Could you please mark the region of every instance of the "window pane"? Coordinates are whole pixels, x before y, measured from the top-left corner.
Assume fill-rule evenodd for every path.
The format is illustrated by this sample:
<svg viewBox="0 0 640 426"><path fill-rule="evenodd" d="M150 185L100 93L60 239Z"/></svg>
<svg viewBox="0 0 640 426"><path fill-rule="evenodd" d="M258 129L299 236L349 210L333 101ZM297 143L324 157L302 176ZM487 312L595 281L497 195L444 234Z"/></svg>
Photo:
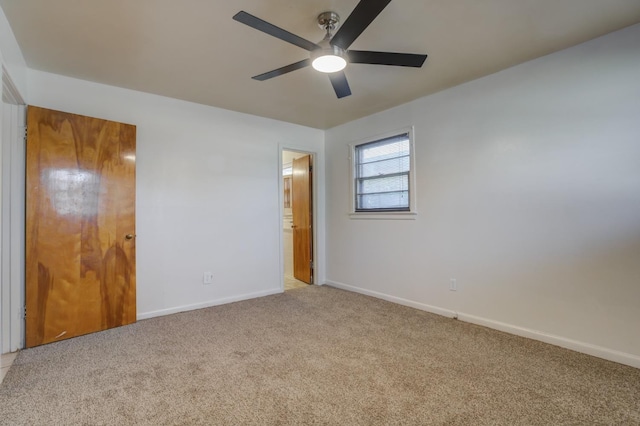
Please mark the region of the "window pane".
<svg viewBox="0 0 640 426"><path fill-rule="evenodd" d="M357 196L359 210L389 209L400 210L408 210L409 206L409 196L408 191L399 191L399 192L376 194L365 194Z"/></svg>
<svg viewBox="0 0 640 426"><path fill-rule="evenodd" d="M387 177L359 180L358 194L389 192L401 190L404 191L408 191L408 173L403 175L399 175Z"/></svg>
<svg viewBox="0 0 640 426"><path fill-rule="evenodd" d="M409 172L409 156L401 156L403 157L389 159L362 164L360 165L358 175L360 177L367 177L388 174L392 174L400 172Z"/></svg>
<svg viewBox="0 0 640 426"><path fill-rule="evenodd" d="M402 134L396 136L360 145L355 147L356 161L355 167L356 179L355 183L356 195L356 210L409 210L409 204L410 143L409 134Z"/></svg>
<svg viewBox="0 0 640 426"><path fill-rule="evenodd" d="M360 163L366 163L371 161L375 161L387 158L392 158L400 156L409 155L409 149L410 151L408 135L404 134L397 137L390 138L375 142L364 144L357 147L361 152Z"/></svg>

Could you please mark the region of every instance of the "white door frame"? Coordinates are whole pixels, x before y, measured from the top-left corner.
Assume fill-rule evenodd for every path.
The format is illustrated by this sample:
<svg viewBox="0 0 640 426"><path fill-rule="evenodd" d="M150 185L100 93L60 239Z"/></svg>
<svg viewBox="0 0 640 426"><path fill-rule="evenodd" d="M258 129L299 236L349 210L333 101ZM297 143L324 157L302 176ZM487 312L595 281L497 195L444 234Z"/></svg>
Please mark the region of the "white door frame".
<svg viewBox="0 0 640 426"><path fill-rule="evenodd" d="M25 189L25 150L26 106L23 99L14 84L5 67L2 66L2 126L0 134L1 145L0 154L0 263L2 272L0 276L0 316L1 320L0 335L0 353L14 352L24 347L24 316L23 312L24 298Z"/></svg>
<svg viewBox="0 0 640 426"><path fill-rule="evenodd" d="M316 152L294 147L280 145L278 151L278 179L279 221L278 226L279 234L279 273L281 290L284 291L284 240L283 236L284 206L284 193L282 172L283 168L283 163L282 159L283 151L290 151L304 154L311 155L312 165L312 252L312 260L314 265L312 277L312 285L322 284L318 278L318 245L318 226L317 221L319 209L318 208L318 183L317 172L318 154Z"/></svg>

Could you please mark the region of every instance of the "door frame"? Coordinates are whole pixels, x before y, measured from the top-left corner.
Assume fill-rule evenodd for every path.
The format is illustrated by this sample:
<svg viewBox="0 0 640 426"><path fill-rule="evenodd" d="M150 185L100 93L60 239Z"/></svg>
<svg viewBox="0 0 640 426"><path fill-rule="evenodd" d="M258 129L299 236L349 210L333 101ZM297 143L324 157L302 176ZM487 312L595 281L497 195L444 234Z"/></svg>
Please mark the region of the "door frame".
<svg viewBox="0 0 640 426"><path fill-rule="evenodd" d="M2 318L0 332L0 353L14 352L24 347L24 335L25 325L23 308L24 304L24 297L25 189L26 105L10 76L3 64L2 69L2 107L1 118L2 128L0 133L2 154L0 167L2 186L0 201L2 212L0 220L2 244L0 248L0 254L2 274L0 282L0 318ZM9 106L9 111L5 105Z"/></svg>
<svg viewBox="0 0 640 426"><path fill-rule="evenodd" d="M311 156L311 164L313 172L312 177L312 192L311 196L312 204L312 259L314 266L311 285L320 285L318 265L318 216L318 182L319 180L317 172L318 168L318 153L302 148L298 148L286 145L281 145L278 149L278 202L279 206L278 223L279 257L279 276L280 290L284 292L284 233L283 229L284 213L284 193L282 173L283 165L282 157L283 151L291 151Z"/></svg>

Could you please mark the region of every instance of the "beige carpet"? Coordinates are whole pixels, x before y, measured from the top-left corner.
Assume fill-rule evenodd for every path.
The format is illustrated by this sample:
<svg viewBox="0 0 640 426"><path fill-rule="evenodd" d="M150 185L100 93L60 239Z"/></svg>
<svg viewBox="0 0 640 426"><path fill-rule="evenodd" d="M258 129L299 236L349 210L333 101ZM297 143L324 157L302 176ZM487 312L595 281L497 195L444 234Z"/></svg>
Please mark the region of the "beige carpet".
<svg viewBox="0 0 640 426"><path fill-rule="evenodd" d="M332 288L311 286L283 294L143 321L136 324L20 352L0 389L0 425L148 424L157 425L192 424L233 425L256 424L329 424L333 425L412 424L485 425L635 425L640 424L640 370L533 341Z"/></svg>

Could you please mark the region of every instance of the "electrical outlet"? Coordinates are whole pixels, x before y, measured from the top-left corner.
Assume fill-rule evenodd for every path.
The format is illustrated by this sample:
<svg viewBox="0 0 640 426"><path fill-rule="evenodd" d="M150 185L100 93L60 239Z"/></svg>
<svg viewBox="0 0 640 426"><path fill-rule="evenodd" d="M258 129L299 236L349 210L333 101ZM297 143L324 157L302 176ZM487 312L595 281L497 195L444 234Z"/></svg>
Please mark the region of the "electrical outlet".
<svg viewBox="0 0 640 426"><path fill-rule="evenodd" d="M211 272L204 272L203 277L203 284L207 285L213 283L213 273Z"/></svg>
<svg viewBox="0 0 640 426"><path fill-rule="evenodd" d="M457 291L457 280L455 278L451 278L450 281L450 291Z"/></svg>

